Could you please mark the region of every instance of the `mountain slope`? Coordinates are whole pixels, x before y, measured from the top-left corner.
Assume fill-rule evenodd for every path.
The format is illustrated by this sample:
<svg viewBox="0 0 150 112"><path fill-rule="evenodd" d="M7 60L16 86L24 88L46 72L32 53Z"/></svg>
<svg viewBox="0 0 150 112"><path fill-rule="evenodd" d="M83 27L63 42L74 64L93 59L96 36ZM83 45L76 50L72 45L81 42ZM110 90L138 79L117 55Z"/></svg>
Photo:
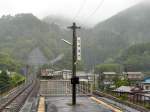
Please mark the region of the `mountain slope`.
<svg viewBox="0 0 150 112"><path fill-rule="evenodd" d="M121 38L125 38L129 40L127 41L131 44L149 40L150 30L149 31L150 24L149 19L150 21L150 3L146 4L147 3L141 3L137 5L126 10L111 18L107 20L102 23L98 24L95 28L94 31L96 34L102 32L106 31L107 33L111 33L110 32L116 36L121 36Z"/></svg>
<svg viewBox="0 0 150 112"><path fill-rule="evenodd" d="M28 56L29 54L33 49L38 47L44 54L49 60L52 59L58 55L63 52L63 48L60 43L61 43L61 39L63 36L66 37L64 31L61 31L59 27L56 25L52 24L48 24L38 19L38 18L31 14L18 14L14 16L4 16L1 18L0 19L0 50L1 52L5 52L11 55L12 57L22 61L27 61Z"/></svg>
<svg viewBox="0 0 150 112"><path fill-rule="evenodd" d="M150 4L144 4L142 3L126 10L99 24L92 29L85 29L83 28L77 31L77 36L81 36L82 42L82 59L86 66L90 68L97 64L104 63L113 62L116 57L120 56L124 50L134 44L147 42L150 41L150 21L149 23L150 17ZM42 51L49 62L54 59L60 54L64 54L64 58L56 64L63 68L70 67L71 63L70 64L71 58L71 48L60 40L63 38L71 42L72 38L72 31L64 29L64 25L57 25L52 22L45 22L45 20L40 20L31 14L18 14L14 16L3 16L0 20L0 51L5 52L17 59L26 62L29 54L33 49L38 48ZM69 21L65 23L65 26L71 26ZM49 21L49 17L48 20Z"/></svg>
<svg viewBox="0 0 150 112"><path fill-rule="evenodd" d="M109 62L113 61L113 58L117 56L125 49L132 45L139 43L144 43L150 41L150 21L149 23L150 17L150 4L141 3L124 11L116 15L101 23L100 23L92 29L90 31L86 32L87 38L83 40L87 41L84 43L88 43L89 48L86 47L88 53L84 56L88 55L88 59L86 61L92 60L88 63L90 66L98 63Z"/></svg>
<svg viewBox="0 0 150 112"><path fill-rule="evenodd" d="M150 43L145 43L141 44L137 44L132 46L125 50L124 51L117 59L116 57L116 62L120 63L124 65L125 65L126 69L129 71L149 71L150 67Z"/></svg>

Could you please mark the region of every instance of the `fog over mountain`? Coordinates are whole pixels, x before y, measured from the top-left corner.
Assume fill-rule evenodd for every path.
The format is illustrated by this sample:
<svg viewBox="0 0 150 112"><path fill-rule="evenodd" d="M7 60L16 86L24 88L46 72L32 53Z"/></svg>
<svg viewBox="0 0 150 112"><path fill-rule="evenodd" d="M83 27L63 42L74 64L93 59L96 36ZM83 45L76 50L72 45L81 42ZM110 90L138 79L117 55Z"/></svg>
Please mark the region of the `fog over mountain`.
<svg viewBox="0 0 150 112"><path fill-rule="evenodd" d="M66 19L60 19L48 17L43 20L39 19L32 14L18 14L14 16L7 15L9 16L3 16L0 20L0 48L1 52L4 52L10 55L14 58L23 62L26 62L28 57L30 53L33 49L38 48L43 54L49 62L54 59L61 54L65 54L62 60L58 61L55 64L61 68L70 68L71 62L70 64L71 58L71 48L60 40L63 38L70 41L72 40L72 31L64 29L66 25L66 27L71 25L72 23ZM93 28L87 29L81 28L77 33L82 39L82 60L84 64L87 68L91 68L97 64L110 62L114 62L116 58L120 56L124 50L131 46L135 44L149 42L150 40L149 36L150 34L149 28L150 26L150 4L145 4L141 3L118 14L105 21L100 23Z"/></svg>

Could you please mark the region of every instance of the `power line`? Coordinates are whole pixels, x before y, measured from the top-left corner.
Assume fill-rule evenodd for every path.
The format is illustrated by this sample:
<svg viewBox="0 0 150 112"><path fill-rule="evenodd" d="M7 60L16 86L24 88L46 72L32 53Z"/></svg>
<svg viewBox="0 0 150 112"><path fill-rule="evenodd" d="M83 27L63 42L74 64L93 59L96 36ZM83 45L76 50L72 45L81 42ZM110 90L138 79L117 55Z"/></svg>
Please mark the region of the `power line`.
<svg viewBox="0 0 150 112"><path fill-rule="evenodd" d="M77 18L83 9L86 3L86 0L83 0L82 4L81 4L79 9L73 18L73 21Z"/></svg>
<svg viewBox="0 0 150 112"><path fill-rule="evenodd" d="M91 14L86 17L89 18L94 15L97 11L97 10L101 8L105 0L101 0L97 7L95 9Z"/></svg>

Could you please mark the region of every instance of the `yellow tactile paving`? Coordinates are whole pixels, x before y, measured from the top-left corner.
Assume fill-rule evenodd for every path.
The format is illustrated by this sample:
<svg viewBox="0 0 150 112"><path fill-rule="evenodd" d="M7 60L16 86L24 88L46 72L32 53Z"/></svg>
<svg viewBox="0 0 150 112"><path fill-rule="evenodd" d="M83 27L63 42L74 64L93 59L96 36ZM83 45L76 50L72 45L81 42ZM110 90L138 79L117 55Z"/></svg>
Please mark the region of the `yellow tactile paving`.
<svg viewBox="0 0 150 112"><path fill-rule="evenodd" d="M112 106L98 99L94 97L90 97L90 98L98 103L103 105L107 107L113 111L116 112L124 112L120 110L116 108L115 108Z"/></svg>
<svg viewBox="0 0 150 112"><path fill-rule="evenodd" d="M38 112L45 112L45 97L40 97L38 109Z"/></svg>

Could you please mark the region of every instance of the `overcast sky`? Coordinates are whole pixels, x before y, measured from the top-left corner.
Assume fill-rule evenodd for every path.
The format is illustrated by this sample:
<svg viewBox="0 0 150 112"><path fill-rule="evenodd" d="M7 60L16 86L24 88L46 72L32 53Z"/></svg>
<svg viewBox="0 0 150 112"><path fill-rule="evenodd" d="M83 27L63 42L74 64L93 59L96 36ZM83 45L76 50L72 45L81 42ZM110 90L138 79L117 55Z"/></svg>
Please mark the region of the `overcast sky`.
<svg viewBox="0 0 150 112"><path fill-rule="evenodd" d="M94 24L98 22L108 18L113 15L121 11L138 3L145 0L103 0L0 0L0 16L4 15L5 14L9 14L13 15L17 13L32 13L40 18L42 18L48 15L62 15L68 18L68 17L72 19L75 18L75 20L79 20L84 23L90 23ZM80 8L80 12L79 10Z"/></svg>

